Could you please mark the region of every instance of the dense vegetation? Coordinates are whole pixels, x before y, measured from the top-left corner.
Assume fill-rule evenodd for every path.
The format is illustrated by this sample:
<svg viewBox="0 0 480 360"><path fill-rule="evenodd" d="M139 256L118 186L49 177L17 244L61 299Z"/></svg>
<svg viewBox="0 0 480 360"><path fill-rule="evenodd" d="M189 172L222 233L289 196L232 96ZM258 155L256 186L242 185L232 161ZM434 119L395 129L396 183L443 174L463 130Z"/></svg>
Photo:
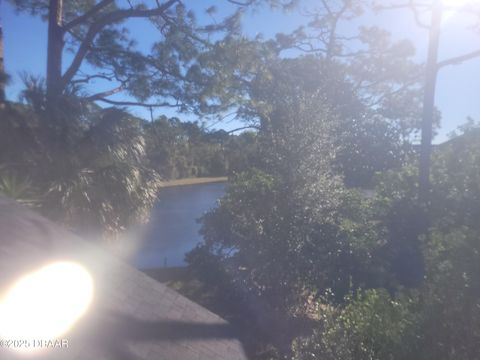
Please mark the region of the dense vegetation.
<svg viewBox="0 0 480 360"><path fill-rule="evenodd" d="M69 137L60 145L48 138L50 132L41 113L36 112L32 103L22 104L11 104L1 112L0 133L5 134L0 145L0 192L36 207L50 217L83 232L103 233L107 238L114 236L139 221L147 221L150 208L157 197L162 181L187 177L225 176L243 170L255 146L256 134L247 132L239 135L231 135L224 131L208 131L197 124L163 117L151 122L136 118L124 111L112 108L104 109L93 107L70 109L70 114L82 114L77 117L69 115ZM248 150L240 152L245 146Z"/></svg>
<svg viewBox="0 0 480 360"><path fill-rule="evenodd" d="M417 239L418 227L422 226L417 195L417 172L413 155L406 154L401 165L375 175L374 194L346 185L331 142L349 128L335 129L336 120L316 101L307 105L301 100L304 106L314 106L315 111L302 113L290 105L295 117L282 108L275 118L277 131L259 132L259 151L263 162L234 178L219 206L203 218L203 232L206 242L190 253L187 258L193 268L203 281L220 287L230 301L240 301L250 321L257 321L260 328L276 334L276 338L263 337L263 341L273 343L285 356L302 359L473 359L478 355L480 313L478 297L480 280L478 274L480 235L475 220L480 210L477 190L480 183L479 131L474 128L435 149L432 168L432 210L430 216L430 236ZM314 333L294 339L291 351L285 348L285 334L295 337L295 325L301 319Z"/></svg>
<svg viewBox="0 0 480 360"><path fill-rule="evenodd" d="M251 163L256 143L256 134L252 132L246 132L236 135L230 134L223 130L213 131L208 131L195 122L183 122L176 118L170 119L162 117L152 122L145 123L144 128L146 139L147 156L150 166L154 169L165 179L172 179L194 177L210 177L230 175L244 170Z"/></svg>
<svg viewBox="0 0 480 360"><path fill-rule="evenodd" d="M447 143L432 147L430 134L441 119L433 104L436 77L439 69L477 56L478 51L438 63L432 47L425 66L414 61L415 49L408 41L393 41L389 33L377 27L359 26L350 34L342 33L342 25L363 21L362 12L398 7L354 0L324 1L310 13L306 25L289 34L278 34L272 39L246 37L241 30L241 17L250 9L260 9L261 1L231 1L233 12L220 21L202 25L181 0L137 4L123 8L113 0L68 2L63 9L61 0L11 0L16 9L44 17L50 23L47 80L26 75L21 104L0 100L0 192L33 206L54 219L84 231L101 231L110 238L139 221L145 221L163 180L187 177L230 175L230 185L218 206L201 219L205 242L186 255L190 271L235 315L230 317L250 332L248 339L252 357L270 358L362 360L409 359L480 359L480 129L473 121ZM125 21L131 18L148 19L159 32L148 53L137 50ZM130 115L129 106L172 109L197 116L200 122L187 122L164 116L148 121ZM220 122L229 117L242 122L247 131L234 136L222 130L209 132L203 121ZM412 1L404 5L432 13L431 40L439 36L440 0L428 4ZM295 1L270 1L271 8L294 9ZM116 86L109 90L95 93L94 78ZM62 68L62 53L72 51L72 62ZM123 92L123 101L110 96ZM215 8L208 8L209 17L215 15ZM114 106L102 109L100 103Z"/></svg>

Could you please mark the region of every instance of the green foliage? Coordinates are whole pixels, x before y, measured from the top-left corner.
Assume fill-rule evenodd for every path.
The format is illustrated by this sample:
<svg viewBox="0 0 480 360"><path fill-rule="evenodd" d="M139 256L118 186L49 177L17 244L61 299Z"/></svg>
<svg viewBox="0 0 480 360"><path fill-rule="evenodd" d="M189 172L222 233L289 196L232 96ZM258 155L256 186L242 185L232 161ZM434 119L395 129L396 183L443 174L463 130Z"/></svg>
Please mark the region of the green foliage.
<svg viewBox="0 0 480 360"><path fill-rule="evenodd" d="M397 294L393 298L382 291L371 291L346 300L346 305L342 307L320 305L320 320L312 336L297 339L293 346L296 359L324 358L329 359L477 359L479 354L480 292L480 234L478 226L470 216L478 211L479 203L476 199L478 179L478 133L476 128L471 128L463 135L435 148L432 176L432 188L431 236L420 243L411 238L415 232L416 217L419 213L415 204L416 184L415 167L410 166L399 172L391 172L384 177L378 189L376 206L387 229L387 242L382 257L394 263L399 256L414 245L424 258L425 270L423 282L413 291L407 291L399 287L390 289ZM400 257L400 266L407 271L412 265L406 257ZM389 268L398 277L397 269Z"/></svg>
<svg viewBox="0 0 480 360"><path fill-rule="evenodd" d="M146 166L144 131L140 121L119 110L104 110L84 108L73 98L71 103L65 103L59 114L65 116L64 110L70 109L69 122L64 123L68 129L60 127L57 132L54 125L45 120L46 113L42 112L41 107L35 111L29 105L21 106L16 109L9 106L4 112L5 116L2 123L6 136L3 145L6 151L2 153L1 163L14 170L15 175L2 174L2 193L21 200L36 199L43 213L80 231L91 231L103 233L107 237L115 236L119 232L137 221L146 220L151 206L156 199L160 180L157 174ZM42 95L37 89L32 89L29 96ZM57 136L66 130L70 136L65 138Z"/></svg>
<svg viewBox="0 0 480 360"><path fill-rule="evenodd" d="M193 177L225 176L246 168L254 161L253 156L255 152L256 137L255 133L235 135L230 135L223 130L215 131L208 131L196 122L182 122L176 118L162 117L154 121L145 124L146 148L149 165L153 168L165 179L171 179Z"/></svg>
<svg viewBox="0 0 480 360"><path fill-rule="evenodd" d="M463 226L451 229L447 232L435 232L425 251L427 274L422 291L422 307L420 315L422 320L422 327L417 335L422 339L421 348L422 359L477 359L480 349L480 331L478 326L480 319L480 236L478 230Z"/></svg>
<svg viewBox="0 0 480 360"><path fill-rule="evenodd" d="M336 307L318 303L319 323L311 336L297 339L292 345L295 359L417 359L427 360L434 359L476 359L479 353L480 333L478 327L480 320L480 286L480 236L477 232L462 226L447 233L435 232L424 250L427 271L424 284L415 291L399 290L394 298L382 290L371 290L346 299L346 306Z"/></svg>
<svg viewBox="0 0 480 360"><path fill-rule="evenodd" d="M38 129L38 125L37 118L31 109L22 106L12 107L8 106L4 109L0 109L0 164L17 170L19 163L25 164L25 167L36 168L39 153L38 144L38 134L35 133L35 129ZM26 177L25 168L19 169L19 176Z"/></svg>
<svg viewBox="0 0 480 360"><path fill-rule="evenodd" d="M145 142L141 123L122 111L112 109L104 111L101 117L86 130L78 141L71 145L77 155L68 157L70 161L62 175L51 180L49 187L45 206L47 210L54 209L54 216L73 226L94 230L101 229L111 236L136 222L148 219L148 212L156 198L160 182L159 176L145 166Z"/></svg>
<svg viewBox="0 0 480 360"><path fill-rule="evenodd" d="M89 102L103 102L114 105L133 105L174 108L179 111L200 114L218 114L225 109L238 105L237 91L230 91L232 69L224 60L221 54L228 39L239 35L240 21L244 6L231 6L231 13L220 20L205 24L197 23L195 11L183 1L169 1L125 3L111 0L98 2L87 0L77 1L35 0L9 0L16 10L38 16L45 21L49 21L49 9L55 9L55 4L61 3L59 31L50 34L47 79L53 80L46 91L51 95L54 89L56 99L74 90L77 97ZM141 49L127 26L130 19L142 19L149 24L152 33L150 45ZM269 0L268 4L284 7L295 1ZM110 95L122 92L125 97L121 100L111 99ZM100 82L106 90L97 92L95 82ZM248 1L252 7L265 2L261 1Z"/></svg>
<svg viewBox="0 0 480 360"><path fill-rule="evenodd" d="M302 194L292 189L290 184L286 184L263 172L257 170L250 173L243 173L233 181L218 208L213 210L203 218L203 234L210 251L220 256L234 281L244 284L254 293L267 297L271 303L281 307L287 306L295 313L304 300L303 296L331 289L338 300L353 287L371 285L382 280L381 266L373 256L377 248L382 244L378 242L378 227L369 218L371 210L367 202L354 193L326 187L325 182L318 181L314 188L323 199L315 198L308 204ZM316 195L309 191L309 196ZM335 209L330 208L334 202Z"/></svg>
<svg viewBox="0 0 480 360"><path fill-rule="evenodd" d="M421 82L422 66L414 62L415 48L408 40L394 40L392 35L384 29L364 23L360 20L368 18L365 14L372 10L372 2L357 0L325 0L315 5L304 4L309 11L305 11L306 23L290 34L277 34L276 39L279 51L284 51L288 54L291 49L299 50L323 59L331 68L340 67L353 86L358 97L374 114L386 119L406 139L413 133L418 132L421 115Z"/></svg>
<svg viewBox="0 0 480 360"><path fill-rule="evenodd" d="M478 220L480 214L480 128L473 126L462 135L438 146L433 152L432 178L433 186L432 200L433 218L438 219L436 225L443 229L465 225L480 232Z"/></svg>
<svg viewBox="0 0 480 360"><path fill-rule="evenodd" d="M329 84L328 93L321 82L305 77L305 73L296 73L298 64L291 60L270 69L273 76L259 76L255 83L256 111L260 118L260 129L258 135L260 161L257 169L240 174L234 178L219 206L203 218L203 234L210 251L223 259L232 279L250 292L267 298L274 308L290 309L294 314L301 309L306 296L331 289L338 301L354 287L371 285L382 281L382 267L373 256L382 243L379 237L382 231L372 217L369 201L344 187L340 177L335 172L332 165L336 159L337 139L343 135L338 117L342 111L340 103L337 108L328 95L339 91L349 98L342 86L349 88L339 80L338 89ZM320 66L315 60L309 59L301 64Z"/></svg>
<svg viewBox="0 0 480 360"><path fill-rule="evenodd" d="M478 141L479 137L478 128L473 128L463 135L435 147L432 162L432 187L430 212L428 216L432 230L448 233L452 230L464 226L473 231L479 231L477 218L480 214L479 200L480 164ZM419 275L423 278L422 270L421 245L417 238L417 234L423 225L426 215L418 204L416 195L418 191L417 184L418 175L415 162L409 164L400 171L390 171L382 175L376 190L376 205L378 209L379 218L388 230L388 236L387 251L382 254L392 265L390 270L400 282L407 285L406 280Z"/></svg>
<svg viewBox="0 0 480 360"><path fill-rule="evenodd" d="M377 360L416 359L416 347L414 334L417 327L417 318L414 310L416 306L415 297L401 296L393 299L385 290L370 290L346 299L347 304L343 307L336 308L326 305L322 306L320 312L320 326L310 338L298 338L293 345L293 359L299 360L314 359L337 360Z"/></svg>
<svg viewBox="0 0 480 360"><path fill-rule="evenodd" d="M256 168L234 177L218 208L213 210L204 217L202 231L209 251L220 258L231 279L247 291L268 299L273 308L280 308L295 314L302 313L306 297L330 290L338 302L353 289L383 285L389 281L385 263L378 255L385 245L384 228L378 221L372 202L344 186L342 174L352 180L348 185L368 183L375 172L393 164L387 149L395 149L400 138L387 134L388 123L382 123L375 134L367 131L374 123L367 120L368 112L356 97L349 84L332 66L312 57L274 61L268 70L259 74L252 82L250 114L256 114L259 120L258 144L260 161L255 164ZM383 156L384 164L373 164Z"/></svg>
<svg viewBox="0 0 480 360"><path fill-rule="evenodd" d="M330 118L320 126L327 127L330 138L317 141L331 148L332 165L335 171L343 176L346 185L352 187L372 187L374 175L378 172L401 166L409 149L402 139L404 130L396 123L369 107L357 94L355 87L343 65L310 56L305 56L292 59L271 60L268 69L260 72L252 82L250 93L251 102L245 105L244 112L259 119L261 131L270 132L283 131L282 136L293 137L292 126L293 121L299 122L295 126L299 137L308 134L318 134L318 125L312 117L319 113ZM285 164L297 164L296 159L285 159Z"/></svg>
<svg viewBox="0 0 480 360"><path fill-rule="evenodd" d="M0 194L11 198L28 205L33 206L36 201L35 196L35 192L31 181L28 177L24 178L21 177L14 172L8 169L7 166L0 166Z"/></svg>
<svg viewBox="0 0 480 360"><path fill-rule="evenodd" d="M412 165L407 165L402 169L385 172L378 180L374 202L378 219L385 227L386 231L385 238L385 245L380 255L388 265L388 272L391 276L391 280L395 285L399 284L410 287L418 286L423 281L424 269L421 241L418 236L426 220L426 214L419 205L417 199L417 187L418 175L417 168Z"/></svg>
<svg viewBox="0 0 480 360"><path fill-rule="evenodd" d="M308 303L326 292L331 295L323 302L313 336L299 338L293 347L296 359L324 358L334 359L474 359L478 350L478 263L478 226L480 167L477 129L470 129L463 136L435 148L432 171L432 211L427 215L417 201L417 177L414 152L402 139L404 132L372 112L351 92L349 82L325 76L324 83L305 74L326 72L322 61L308 58L273 61L271 68L258 74L251 83L251 102L244 106L245 114L257 117L259 126L258 141L260 161L251 169L235 176L218 207L204 216L202 230L206 245L191 254L191 266L201 272L202 256L223 273L221 281L233 284L236 289L267 301L271 309L281 309L286 316L311 316ZM370 185L377 181L375 193L369 198L345 187ZM417 235L428 217L433 236L419 239ZM311 69L302 74L301 66ZM406 291L402 286L416 287Z"/></svg>
<svg viewBox="0 0 480 360"><path fill-rule="evenodd" d="M2 193L24 201L37 199L44 213L56 220L82 231L103 232L105 236L112 237L137 222L146 221L151 207L156 199L161 177L167 179L182 177L213 176L223 176L242 168L248 167L255 149L256 134L234 136L222 131L212 132L207 131L196 123L185 123L175 119L161 118L157 121L148 123L117 109L102 109L83 102L74 96L64 97L56 109L57 119L69 119L64 122L51 121L45 106L44 88L41 81L26 77L27 87L23 95L28 105L9 106L2 112L0 154L0 163L15 171L1 172ZM249 145L248 149L240 151L244 144Z"/></svg>
<svg viewBox="0 0 480 360"><path fill-rule="evenodd" d="M187 254L187 260L200 279L240 307L262 304L254 314L271 312L263 318L275 325L285 319L312 319L313 334L298 337L293 346L293 359L423 359L478 359L480 351L480 145L478 128L473 122L462 129L465 133L435 148L432 164L431 208L428 214L418 203L415 153L408 139L418 130L421 70L412 60L414 48L405 41L393 43L387 32L375 27L361 27L344 37L343 23L357 19L365 9L364 1L321 1L306 28L267 41L246 39L240 33L240 9L216 24L198 25L193 12L180 2L159 2L154 9L141 1L124 8L117 2L83 0L64 3L62 30L48 40L62 48L48 57L59 61L65 51L72 51L74 61L58 71L56 83L60 90L53 102L41 78L26 77L25 105L8 107L0 112L0 193L22 200L39 197L44 213L81 231L101 231L111 237L136 222L146 220L157 193L161 178L232 175L232 180L218 207L201 218L205 243ZM227 109L259 131L235 136L163 116L149 124L117 109L103 109L91 104L97 100L116 105L164 106L199 115L225 116ZM159 30L149 52L140 51L125 25L128 18L145 17ZM11 0L15 7L46 19L52 0ZM116 84L109 91L94 94L89 86L94 79ZM131 101L115 102L107 97L122 90ZM286 56L284 52L293 49L311 52L311 56ZM375 194L370 198L356 188L372 188L376 182ZM430 236L417 238L428 219ZM252 6L261 1L245 1Z"/></svg>
<svg viewBox="0 0 480 360"><path fill-rule="evenodd" d="M432 215L433 231L431 239L426 245L424 252L427 272L423 292L424 309L422 313L423 319L422 342L422 356L426 359L477 359L480 349L480 332L478 326L480 322L480 230L478 223L478 214L480 214L479 188L480 176L479 138L478 126L465 129L464 134L441 145L435 150L432 171Z"/></svg>
<svg viewBox="0 0 480 360"><path fill-rule="evenodd" d="M375 176L390 169L398 169L403 165L411 150L411 145L401 140L401 130L394 126L386 119L372 114L370 118L367 114L364 118L356 119L345 119L341 122L341 126L344 130L338 139L339 150L336 157L335 165L340 172L344 175L345 184L350 187L373 188L375 183Z"/></svg>

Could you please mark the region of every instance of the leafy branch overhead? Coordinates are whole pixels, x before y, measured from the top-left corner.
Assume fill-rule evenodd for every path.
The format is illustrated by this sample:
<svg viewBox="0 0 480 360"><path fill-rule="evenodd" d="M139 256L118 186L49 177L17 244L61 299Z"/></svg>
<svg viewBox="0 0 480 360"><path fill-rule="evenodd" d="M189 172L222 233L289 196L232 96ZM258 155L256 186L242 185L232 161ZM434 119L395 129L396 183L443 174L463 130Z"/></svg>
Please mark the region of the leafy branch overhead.
<svg viewBox="0 0 480 360"><path fill-rule="evenodd" d="M51 102L74 88L77 95L88 101L98 101L121 105L162 106L174 107L182 111L207 110L219 101L215 99L215 88L211 84L212 71L204 71L198 59L200 54L205 52L214 45L208 40L214 32L220 39L223 34L232 33L238 30L241 7L235 8L232 14L216 24L197 25L194 12L187 10L181 0L157 1L154 6L139 2L122 8L113 0L66 2L62 0L11 0L18 11L26 11L48 20L49 29L46 83L47 99ZM136 18L148 19L156 31L148 53L139 50L136 42L128 29L127 22ZM106 90L99 92L92 92L91 85L98 81ZM127 100L112 99L111 95L123 93Z"/></svg>

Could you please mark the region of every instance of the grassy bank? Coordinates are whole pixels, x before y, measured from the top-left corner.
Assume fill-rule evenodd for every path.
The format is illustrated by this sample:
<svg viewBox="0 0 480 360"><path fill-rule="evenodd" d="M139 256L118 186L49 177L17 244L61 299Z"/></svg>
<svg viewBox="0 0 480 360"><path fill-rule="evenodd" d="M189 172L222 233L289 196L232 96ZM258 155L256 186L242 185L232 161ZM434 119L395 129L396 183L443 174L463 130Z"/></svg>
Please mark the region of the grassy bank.
<svg viewBox="0 0 480 360"><path fill-rule="evenodd" d="M208 177L190 178L186 178L166 181L162 182L162 187L187 186L186 185L206 184L209 183L225 182L229 179L225 176L226 177Z"/></svg>

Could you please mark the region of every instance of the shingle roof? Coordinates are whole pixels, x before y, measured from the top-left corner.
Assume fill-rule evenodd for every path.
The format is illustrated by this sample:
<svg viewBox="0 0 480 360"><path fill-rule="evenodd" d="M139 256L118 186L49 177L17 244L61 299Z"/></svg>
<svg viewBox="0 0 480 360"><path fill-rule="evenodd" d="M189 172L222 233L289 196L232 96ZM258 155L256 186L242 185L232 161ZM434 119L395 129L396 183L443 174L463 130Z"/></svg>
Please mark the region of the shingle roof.
<svg viewBox="0 0 480 360"><path fill-rule="evenodd" d="M243 349L228 323L223 319L107 253L93 244L82 240L68 231L10 200L0 197L0 288L3 293L13 280L48 263L66 260L82 264L93 276L95 289L93 302L85 316L62 339L68 339L68 348L62 348L46 350L33 358L51 359L106 360L149 359L153 360L172 359L210 359L246 359ZM0 359L15 358L15 352L0 348Z"/></svg>

